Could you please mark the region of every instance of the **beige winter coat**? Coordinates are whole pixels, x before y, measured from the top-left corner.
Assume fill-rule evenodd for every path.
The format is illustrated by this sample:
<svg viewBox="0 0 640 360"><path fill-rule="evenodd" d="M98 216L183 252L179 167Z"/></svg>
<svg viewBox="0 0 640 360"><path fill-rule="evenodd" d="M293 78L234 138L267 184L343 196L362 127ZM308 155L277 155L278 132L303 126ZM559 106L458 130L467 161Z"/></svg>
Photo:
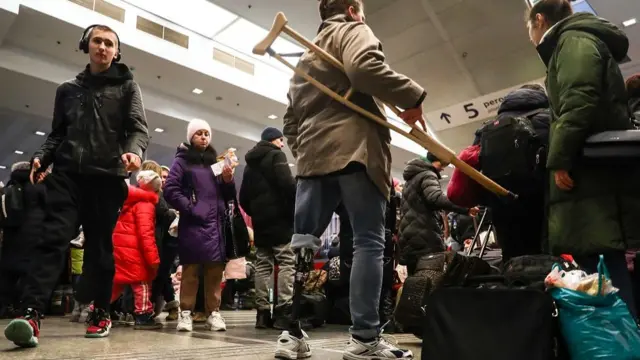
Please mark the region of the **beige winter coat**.
<svg viewBox="0 0 640 360"><path fill-rule="evenodd" d="M295 75L291 81L289 93L289 106L285 115L283 132L297 161L297 175L303 177L327 175L342 170L352 161L365 165L369 177L384 195L388 198L391 185L390 172L391 163L390 142L390 131L353 111L321 92L301 77ZM386 64L381 43L366 24L347 21L346 16L337 15L324 22L321 30L314 40L316 44L327 51L344 64L346 75L308 50L301 58L297 66L342 96L352 86L357 92L351 97L352 101L375 114L385 117L383 105L373 101L372 96L403 109L420 106L426 95L424 89L407 77L395 72Z"/></svg>

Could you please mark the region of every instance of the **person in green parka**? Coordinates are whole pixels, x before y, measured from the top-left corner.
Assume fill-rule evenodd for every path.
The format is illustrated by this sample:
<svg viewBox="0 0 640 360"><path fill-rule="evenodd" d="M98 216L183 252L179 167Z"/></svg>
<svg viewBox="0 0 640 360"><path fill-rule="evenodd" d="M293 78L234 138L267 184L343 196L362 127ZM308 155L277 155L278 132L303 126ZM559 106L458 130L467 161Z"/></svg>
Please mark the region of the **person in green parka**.
<svg viewBox="0 0 640 360"><path fill-rule="evenodd" d="M620 289L619 295L628 305L632 313L636 315L631 282L625 261L625 249L640 247L640 190L637 185L640 170L626 167L588 164L580 158L585 141L589 136L603 131L632 129L624 79L618 65L627 55L629 42L625 33L613 24L590 13L573 13L569 0L539 0L529 11L526 18L530 37L547 69L546 85L552 114L547 166L550 173L549 194L549 246L552 254L572 254L580 266L590 273L597 272L598 255L603 254L614 285Z"/></svg>

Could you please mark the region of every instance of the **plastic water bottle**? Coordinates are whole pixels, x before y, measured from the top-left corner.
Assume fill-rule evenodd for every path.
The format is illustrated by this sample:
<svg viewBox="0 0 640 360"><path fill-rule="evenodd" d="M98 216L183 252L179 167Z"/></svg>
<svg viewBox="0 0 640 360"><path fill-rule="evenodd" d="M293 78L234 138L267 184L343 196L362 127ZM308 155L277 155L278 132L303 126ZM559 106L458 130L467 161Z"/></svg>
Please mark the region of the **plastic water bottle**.
<svg viewBox="0 0 640 360"><path fill-rule="evenodd" d="M234 296L234 300L233 305L235 311L239 310L239 296L238 292L235 292Z"/></svg>

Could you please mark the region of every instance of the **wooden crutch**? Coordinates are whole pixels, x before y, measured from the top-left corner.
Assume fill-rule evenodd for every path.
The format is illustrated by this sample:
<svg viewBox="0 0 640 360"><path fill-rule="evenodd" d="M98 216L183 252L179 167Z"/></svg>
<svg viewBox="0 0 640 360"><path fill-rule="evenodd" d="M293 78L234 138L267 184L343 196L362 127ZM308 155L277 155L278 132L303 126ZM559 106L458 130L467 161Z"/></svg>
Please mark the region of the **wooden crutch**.
<svg viewBox="0 0 640 360"><path fill-rule="evenodd" d="M284 13L279 12L276 16L271 29L265 38L253 48L253 53L257 55L263 55L267 53L299 75L316 87L322 92L356 112L385 127L398 133L422 146L442 161L453 165L488 190L500 196L508 196L517 200L517 196L484 175L468 164L458 158L454 152L414 125L409 132L404 130L381 117L357 105L349 100L355 90L351 87L344 96L338 94L302 70L286 61L283 56L275 52L271 47L281 33L285 33L302 45L341 71L345 72L343 64L330 54L288 26L288 21ZM401 113L399 109L390 104L386 104L397 116Z"/></svg>

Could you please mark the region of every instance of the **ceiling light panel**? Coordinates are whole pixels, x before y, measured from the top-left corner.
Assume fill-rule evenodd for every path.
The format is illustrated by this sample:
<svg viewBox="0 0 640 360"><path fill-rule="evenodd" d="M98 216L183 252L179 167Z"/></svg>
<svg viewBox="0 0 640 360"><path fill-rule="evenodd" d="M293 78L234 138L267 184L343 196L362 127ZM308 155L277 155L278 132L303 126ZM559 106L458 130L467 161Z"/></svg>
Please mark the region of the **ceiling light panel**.
<svg viewBox="0 0 640 360"><path fill-rule="evenodd" d="M0 165L0 169L6 169L6 166L2 165Z"/></svg>
<svg viewBox="0 0 640 360"><path fill-rule="evenodd" d="M206 0L128 0L127 2L139 7L149 12L173 22L187 29L207 37L212 38L220 31L236 20L238 16Z"/></svg>
<svg viewBox="0 0 640 360"><path fill-rule="evenodd" d="M273 115L269 115L268 117L269 119L274 120L278 118L278 116L271 114Z"/></svg>
<svg viewBox="0 0 640 360"><path fill-rule="evenodd" d="M20 150L15 150L14 153L20 155L24 154L24 152Z"/></svg>
<svg viewBox="0 0 640 360"><path fill-rule="evenodd" d="M623 22L623 26L625 27L629 27L635 25L637 22L636 18L633 18Z"/></svg>
<svg viewBox="0 0 640 360"><path fill-rule="evenodd" d="M199 95L203 93L203 90L202 90L198 88L194 88L192 91L192 93Z"/></svg>
<svg viewBox="0 0 640 360"><path fill-rule="evenodd" d="M159 133L163 133L165 130L161 128L155 128L154 131Z"/></svg>
<svg viewBox="0 0 640 360"><path fill-rule="evenodd" d="M45 133L41 131L37 131L36 130L35 135L41 136L45 136Z"/></svg>
<svg viewBox="0 0 640 360"><path fill-rule="evenodd" d="M267 62L277 67L291 71L276 60L269 57L254 55L252 52L253 46L265 38L268 33L266 29L244 19L241 18L216 36L214 39L224 45L241 52L247 55ZM273 43L272 48L279 53L295 53L302 52L303 48L283 38L279 38ZM298 61L298 57L287 57L286 59L295 66Z"/></svg>

